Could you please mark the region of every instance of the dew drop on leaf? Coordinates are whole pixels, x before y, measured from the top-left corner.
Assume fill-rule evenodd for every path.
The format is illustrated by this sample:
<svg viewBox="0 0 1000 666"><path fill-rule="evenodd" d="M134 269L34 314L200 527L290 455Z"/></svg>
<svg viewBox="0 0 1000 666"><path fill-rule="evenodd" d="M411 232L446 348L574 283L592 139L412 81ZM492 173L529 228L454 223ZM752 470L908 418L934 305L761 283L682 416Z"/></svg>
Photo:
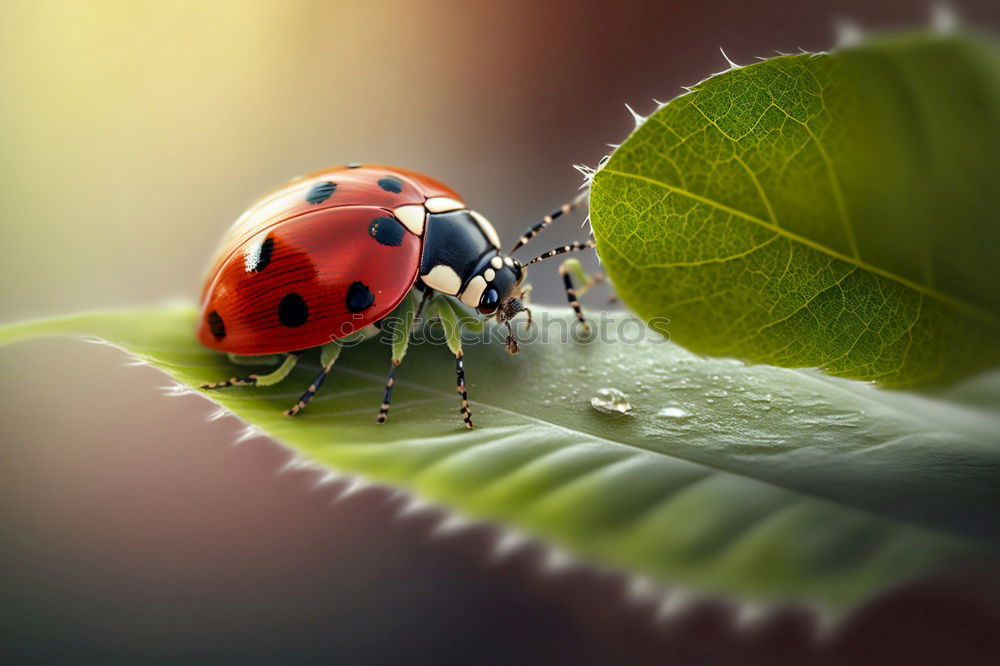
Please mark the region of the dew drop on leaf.
<svg viewBox="0 0 1000 666"><path fill-rule="evenodd" d="M656 416L660 417L681 419L682 418L687 418L691 416L691 413L680 407L673 406L671 407L666 407L657 412Z"/></svg>
<svg viewBox="0 0 1000 666"><path fill-rule="evenodd" d="M591 406L597 411L608 414L624 414L629 412L632 407L626 394L619 390L614 388L601 388L590 399Z"/></svg>

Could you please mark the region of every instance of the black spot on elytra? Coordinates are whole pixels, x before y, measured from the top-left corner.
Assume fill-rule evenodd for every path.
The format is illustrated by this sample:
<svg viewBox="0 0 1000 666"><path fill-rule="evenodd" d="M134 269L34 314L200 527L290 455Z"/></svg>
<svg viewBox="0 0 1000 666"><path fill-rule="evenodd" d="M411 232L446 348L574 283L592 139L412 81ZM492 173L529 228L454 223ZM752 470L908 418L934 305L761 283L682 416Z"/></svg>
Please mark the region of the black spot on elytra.
<svg viewBox="0 0 1000 666"><path fill-rule="evenodd" d="M374 219L369 228L369 233L378 243L388 246L396 247L401 245L405 231L403 226L399 221L392 217L378 217Z"/></svg>
<svg viewBox="0 0 1000 666"><path fill-rule="evenodd" d="M278 317L281 324L287 327L293 328L298 327L306 323L309 313L307 304L299 294L293 292L285 295L279 305Z"/></svg>
<svg viewBox="0 0 1000 666"><path fill-rule="evenodd" d="M332 195L336 188L336 184L329 181L325 181L314 184L310 189L306 196L306 201L313 205L317 205L326 201Z"/></svg>
<svg viewBox="0 0 1000 666"><path fill-rule="evenodd" d="M355 281L350 286L346 295L346 304L349 311L353 313L359 313L371 307L374 303L374 296L366 285L359 281Z"/></svg>
<svg viewBox="0 0 1000 666"><path fill-rule="evenodd" d="M384 190L393 193L401 193L404 184L397 178L390 176L386 176L378 180L378 185Z"/></svg>
<svg viewBox="0 0 1000 666"><path fill-rule="evenodd" d="M223 339L226 335L226 331L224 322L222 318L218 313L219 312L213 310L207 317L208 324L211 332L216 339Z"/></svg>
<svg viewBox="0 0 1000 666"><path fill-rule="evenodd" d="M272 237L267 237L260 246L257 252L249 251L245 258L246 271L258 273L264 270L270 262L274 245L274 241Z"/></svg>

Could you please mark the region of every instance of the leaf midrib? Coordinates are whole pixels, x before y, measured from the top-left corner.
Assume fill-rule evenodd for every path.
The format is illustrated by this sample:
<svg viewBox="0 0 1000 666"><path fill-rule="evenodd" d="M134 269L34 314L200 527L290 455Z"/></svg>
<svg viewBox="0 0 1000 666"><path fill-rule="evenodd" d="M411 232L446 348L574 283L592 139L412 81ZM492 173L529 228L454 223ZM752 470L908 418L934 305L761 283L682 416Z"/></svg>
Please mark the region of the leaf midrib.
<svg viewBox="0 0 1000 666"><path fill-rule="evenodd" d="M784 237L854 266L892 280L928 297L933 298L949 306L988 321L995 326L1000 326L1000 315L989 311L980 306L952 296L861 260L842 253L750 214L680 187L649 177L608 168L604 168L600 172L641 181L659 187L743 219ZM633 267L636 267L628 255L615 247L626 263ZM605 237L604 242L614 246Z"/></svg>

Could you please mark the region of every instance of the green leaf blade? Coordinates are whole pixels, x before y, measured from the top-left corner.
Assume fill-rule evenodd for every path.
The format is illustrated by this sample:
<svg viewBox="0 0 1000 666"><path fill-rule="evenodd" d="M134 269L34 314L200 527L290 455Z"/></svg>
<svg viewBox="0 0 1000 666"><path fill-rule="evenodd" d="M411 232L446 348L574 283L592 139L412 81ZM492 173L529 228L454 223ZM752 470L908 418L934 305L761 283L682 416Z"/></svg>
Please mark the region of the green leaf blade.
<svg viewBox="0 0 1000 666"><path fill-rule="evenodd" d="M1000 243L1000 226L993 223L1000 201L995 156L1000 148L1000 72L996 44L979 38L910 35L831 54L784 56L716 75L658 110L622 144L594 178L591 205L594 232L602 259L623 300L645 319L668 318L671 337L696 352L792 367L823 367L829 374L899 386L942 383L1000 363L1000 310L995 249Z"/></svg>
<svg viewBox="0 0 1000 666"><path fill-rule="evenodd" d="M965 558L995 557L1000 525L1000 426L995 415L805 372L703 359L653 337L637 344L544 342L525 344L519 357L509 357L501 344L466 344L466 369L478 429L466 431L459 420L451 353L444 344L413 345L398 372L393 411L385 427L374 424L390 347L373 341L345 350L326 384L302 418L281 415L318 371L316 359L305 359L286 381L274 386L201 393L319 466L396 486L470 517L500 523L558 546L586 561L698 592L763 602L803 601L834 609L847 609L886 587ZM195 310L182 307L87 315L0 328L0 344L46 335L96 336L122 348L191 388L233 373L225 356L200 347L194 336ZM618 418L596 412L588 403L593 392L608 385L628 392L634 411ZM537 307L536 324L568 325L572 318ZM609 330L623 330L612 318Z"/></svg>

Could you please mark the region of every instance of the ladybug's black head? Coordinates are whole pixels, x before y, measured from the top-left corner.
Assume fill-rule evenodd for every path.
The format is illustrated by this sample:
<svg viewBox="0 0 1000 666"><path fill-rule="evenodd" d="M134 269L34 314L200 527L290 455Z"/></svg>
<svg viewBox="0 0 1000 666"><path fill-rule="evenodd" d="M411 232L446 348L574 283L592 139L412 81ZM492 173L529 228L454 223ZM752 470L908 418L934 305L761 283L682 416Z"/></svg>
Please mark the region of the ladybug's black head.
<svg viewBox="0 0 1000 666"><path fill-rule="evenodd" d="M521 292L520 286L524 279L525 270L519 261L504 256L501 261L494 260L493 264L485 270L486 286L481 295L477 307L480 313L486 315L493 315L500 311L504 303L520 296Z"/></svg>

